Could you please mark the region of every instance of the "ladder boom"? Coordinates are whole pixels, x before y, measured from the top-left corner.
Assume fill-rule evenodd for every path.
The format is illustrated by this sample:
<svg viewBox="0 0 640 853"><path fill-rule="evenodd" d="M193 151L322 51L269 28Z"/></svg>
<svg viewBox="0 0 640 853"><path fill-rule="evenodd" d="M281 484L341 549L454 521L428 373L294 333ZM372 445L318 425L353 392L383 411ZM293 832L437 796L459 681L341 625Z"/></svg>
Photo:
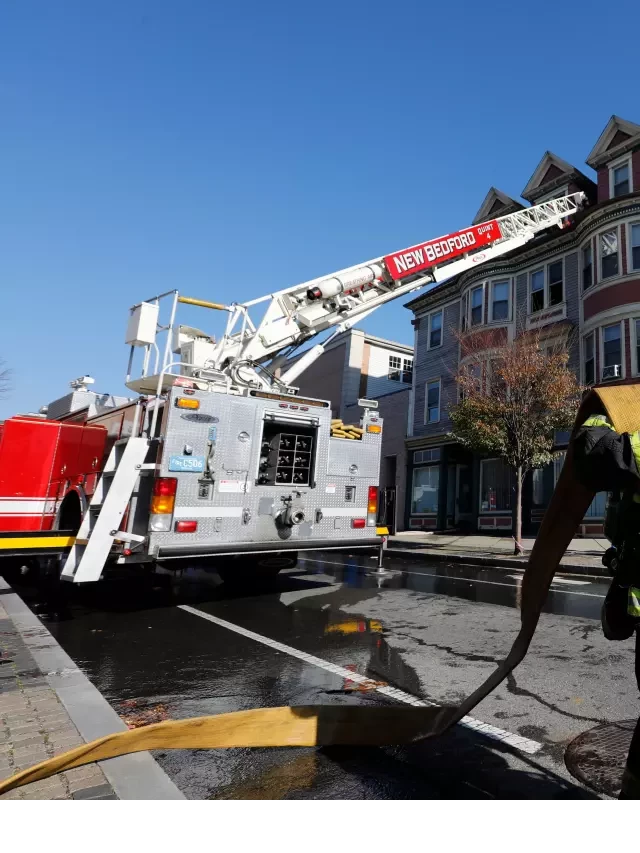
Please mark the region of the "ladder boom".
<svg viewBox="0 0 640 853"><path fill-rule="evenodd" d="M238 358L259 362L273 357L285 347L293 346L340 323L360 315L430 283L436 283L520 247L541 231L560 225L581 208L585 198L584 193L574 193L399 251L275 293L268 297L232 307L239 314L243 314L248 308L268 300L269 305L263 319L251 334L233 335L234 316L232 310L228 332L220 343L221 365L225 357Z"/></svg>

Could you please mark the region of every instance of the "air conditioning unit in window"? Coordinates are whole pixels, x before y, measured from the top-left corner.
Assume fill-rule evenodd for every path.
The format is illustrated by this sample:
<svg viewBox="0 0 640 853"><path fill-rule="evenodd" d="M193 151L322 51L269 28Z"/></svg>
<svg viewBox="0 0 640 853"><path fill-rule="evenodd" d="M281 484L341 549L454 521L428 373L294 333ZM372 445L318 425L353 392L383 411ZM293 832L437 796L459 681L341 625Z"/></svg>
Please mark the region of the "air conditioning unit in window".
<svg viewBox="0 0 640 853"><path fill-rule="evenodd" d="M612 380L613 379L620 378L621 374L621 365L615 364L617 365L612 365L603 367L602 372L602 381Z"/></svg>

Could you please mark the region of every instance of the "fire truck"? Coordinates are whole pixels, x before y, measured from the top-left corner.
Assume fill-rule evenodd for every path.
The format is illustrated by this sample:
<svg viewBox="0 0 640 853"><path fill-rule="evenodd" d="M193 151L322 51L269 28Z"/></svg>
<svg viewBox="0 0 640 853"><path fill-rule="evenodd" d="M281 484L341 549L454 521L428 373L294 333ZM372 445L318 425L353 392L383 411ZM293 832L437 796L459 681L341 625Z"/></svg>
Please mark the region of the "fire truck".
<svg viewBox="0 0 640 853"><path fill-rule="evenodd" d="M240 578L279 571L296 563L298 550L378 547L386 530L378 524L378 480L383 423L375 401L361 400L362 418L351 427L332 420L330 401L299 395L294 380L319 357L331 340L386 303L508 253L552 228L565 227L585 202L583 193L573 193L244 303L218 304L172 291L139 302L130 309L125 341L130 350L125 384L132 398L116 398L89 391L90 376L72 382L71 394L47 406L46 415L17 415L0 424L0 556L6 561L52 566L60 579L75 583L96 582L112 571L131 576L149 569L174 571L192 565L210 567L227 577ZM185 305L226 314L226 325L220 338L180 322L179 314ZM295 353L325 331L328 339Z"/></svg>

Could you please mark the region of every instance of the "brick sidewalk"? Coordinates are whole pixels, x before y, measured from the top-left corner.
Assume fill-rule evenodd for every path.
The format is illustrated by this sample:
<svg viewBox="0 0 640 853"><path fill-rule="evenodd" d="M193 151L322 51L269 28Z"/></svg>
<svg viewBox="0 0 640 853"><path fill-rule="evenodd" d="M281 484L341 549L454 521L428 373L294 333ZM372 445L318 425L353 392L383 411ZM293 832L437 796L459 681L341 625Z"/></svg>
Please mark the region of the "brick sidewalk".
<svg viewBox="0 0 640 853"><path fill-rule="evenodd" d="M0 596L0 780L45 759L65 751L84 742L54 690L49 686L17 629L4 608ZM22 799L118 799L97 764L90 764L25 786L0 796L0 800Z"/></svg>

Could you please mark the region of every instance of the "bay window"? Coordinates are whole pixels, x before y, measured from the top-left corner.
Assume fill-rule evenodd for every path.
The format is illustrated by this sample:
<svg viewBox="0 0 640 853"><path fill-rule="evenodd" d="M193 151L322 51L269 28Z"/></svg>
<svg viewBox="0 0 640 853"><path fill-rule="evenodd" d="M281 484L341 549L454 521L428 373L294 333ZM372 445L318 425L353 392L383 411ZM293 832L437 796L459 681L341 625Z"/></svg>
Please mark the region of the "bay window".
<svg viewBox="0 0 640 853"><path fill-rule="evenodd" d="M509 316L509 281L496 281L491 284L492 289L491 296L491 319L493 322L501 320L507 320Z"/></svg>
<svg viewBox="0 0 640 853"><path fill-rule="evenodd" d="M559 304L563 302L563 261L558 261L548 265L548 305L551 306Z"/></svg>
<svg viewBox="0 0 640 853"><path fill-rule="evenodd" d="M583 341L584 351L584 380L586 385L592 385L595 381L595 357L594 334L593 332L585 337Z"/></svg>
<svg viewBox="0 0 640 853"><path fill-rule="evenodd" d="M531 273L530 285L531 297L530 312L534 313L543 309L544 307L544 291L545 287L544 274L544 270L542 269Z"/></svg>
<svg viewBox="0 0 640 853"><path fill-rule="evenodd" d="M621 327L620 323L616 323L602 328L602 342L603 368L614 368L616 365L621 366L622 362L622 356Z"/></svg>
<svg viewBox="0 0 640 853"><path fill-rule="evenodd" d="M583 290L585 290L592 284L593 280L592 252L591 243L582 248L582 282Z"/></svg>
<svg viewBox="0 0 640 853"><path fill-rule="evenodd" d="M471 290L471 325L473 326L482 324L483 320L483 293L484 289L482 285Z"/></svg>
<svg viewBox="0 0 640 853"><path fill-rule="evenodd" d="M618 253L618 237L617 228L599 235L600 245L601 267L601 278L604 279L613 276L618 275L619 268Z"/></svg>
<svg viewBox="0 0 640 853"><path fill-rule="evenodd" d="M631 255L630 259L631 263L630 266L631 270L640 270L640 223L633 223L630 227L630 249Z"/></svg>

